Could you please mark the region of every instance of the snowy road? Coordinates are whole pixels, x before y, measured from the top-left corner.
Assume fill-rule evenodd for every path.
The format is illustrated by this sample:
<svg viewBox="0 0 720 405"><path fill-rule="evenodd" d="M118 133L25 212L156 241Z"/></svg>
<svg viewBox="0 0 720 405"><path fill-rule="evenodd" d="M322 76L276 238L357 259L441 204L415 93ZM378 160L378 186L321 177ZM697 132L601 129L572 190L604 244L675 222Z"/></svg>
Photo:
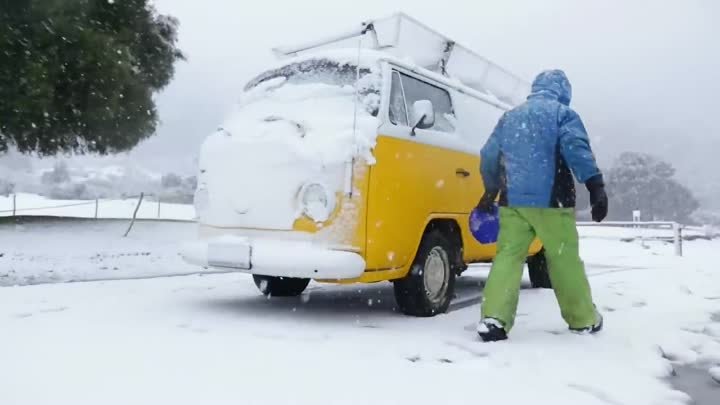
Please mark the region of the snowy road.
<svg viewBox="0 0 720 405"><path fill-rule="evenodd" d="M695 363L707 368L720 362L720 274L714 266L718 242L698 241L686 244L686 258L672 257L672 247L656 244L649 248L609 240L583 239L582 245L597 303L606 316L606 330L599 336L575 336L566 332L551 291L523 290L517 326L508 343L488 344L477 343L473 330L480 308L472 303L484 274L480 268L461 278L456 303L450 313L429 319L408 318L396 313L389 284L341 287L315 284L300 298L269 300L259 295L248 276L236 274L40 285L0 288L0 404L55 404L340 403L347 404L444 403L475 404L481 402L587 405L604 404L650 405L684 403L688 396L672 389L665 379L676 365ZM21 271L55 272L54 282L108 273L126 277L160 275L186 270L173 254L171 240L193 232L184 225L146 225L129 240L108 236L108 225L39 224L15 227L0 226L0 270L13 266L15 280L22 280ZM37 248L50 239L56 242L48 251ZM100 254L100 264L85 259ZM150 253L142 257L127 254L137 251Z"/></svg>

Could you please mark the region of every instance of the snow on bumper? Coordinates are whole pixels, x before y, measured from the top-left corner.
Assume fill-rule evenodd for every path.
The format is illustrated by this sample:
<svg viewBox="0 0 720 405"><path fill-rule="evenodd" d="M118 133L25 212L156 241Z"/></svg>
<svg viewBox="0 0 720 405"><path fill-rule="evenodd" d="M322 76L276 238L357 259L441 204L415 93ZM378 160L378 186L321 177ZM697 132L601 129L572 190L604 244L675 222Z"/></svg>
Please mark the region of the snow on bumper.
<svg viewBox="0 0 720 405"><path fill-rule="evenodd" d="M251 274L288 277L324 279L350 279L359 277L365 271L365 261L358 253L336 250L302 241L283 241L264 239L252 239L228 236L185 243L181 249L181 255L186 262L204 267L231 269Z"/></svg>

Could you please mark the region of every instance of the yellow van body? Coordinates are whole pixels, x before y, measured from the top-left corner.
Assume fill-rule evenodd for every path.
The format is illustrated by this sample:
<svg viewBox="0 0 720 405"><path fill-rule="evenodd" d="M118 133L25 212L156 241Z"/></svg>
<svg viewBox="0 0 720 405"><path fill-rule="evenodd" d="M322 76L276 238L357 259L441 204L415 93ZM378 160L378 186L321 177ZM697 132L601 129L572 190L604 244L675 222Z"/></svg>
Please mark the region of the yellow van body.
<svg viewBox="0 0 720 405"><path fill-rule="evenodd" d="M432 223L441 223L445 227L455 229L459 232L464 264L491 262L496 253L496 244L481 244L473 238L468 225L470 212L474 208L485 189L479 172L480 163L479 154L471 154L418 143L413 140L401 140L378 133L374 155L377 161L372 166L359 162L354 172L362 174L354 179L354 189L366 191L351 197L361 209L357 212L364 221L359 221L350 238L355 249L365 259L366 269L360 277L342 280L316 280L325 282L348 283L368 283L400 279L407 275L424 234ZM294 231L314 233L332 226L332 222L324 224L317 224L307 218L299 218L294 225ZM529 256L539 253L543 245L537 239L530 248ZM457 171L463 170L471 174L466 177Z"/></svg>

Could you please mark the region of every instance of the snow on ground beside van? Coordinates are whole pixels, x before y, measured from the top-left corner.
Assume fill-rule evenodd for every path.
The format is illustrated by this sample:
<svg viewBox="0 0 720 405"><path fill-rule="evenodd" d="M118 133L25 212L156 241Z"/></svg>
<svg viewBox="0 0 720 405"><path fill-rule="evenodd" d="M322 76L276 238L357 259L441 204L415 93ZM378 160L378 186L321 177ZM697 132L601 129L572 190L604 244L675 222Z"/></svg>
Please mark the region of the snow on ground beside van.
<svg viewBox="0 0 720 405"><path fill-rule="evenodd" d="M96 200L54 200L36 194L18 193L15 197L16 216L40 216L86 218L95 218ZM159 212L157 200L152 202L151 198L145 198L138 211L137 218L146 219L191 220L195 219L195 211L192 205L167 203L161 202ZM99 199L97 205L97 217L107 219L130 219L137 205L139 196L131 198L118 200ZM8 196L0 196L0 217L8 217L13 215L13 195Z"/></svg>
<svg viewBox="0 0 720 405"><path fill-rule="evenodd" d="M192 223L148 221L136 222L127 237L123 236L128 229L129 221L101 221L60 218L52 220L43 218L39 220L27 219L18 224L0 224L0 286L22 285L90 280L119 279L160 276L196 272L197 268L185 263L178 254L178 241L191 239L197 235L196 225Z"/></svg>
<svg viewBox="0 0 720 405"><path fill-rule="evenodd" d="M331 403L356 404L446 403L475 404L481 401L562 405L603 405L608 404L649 405L686 403L687 395L673 390L664 378L670 375L674 364L697 362L707 369L720 363L720 274L715 267L719 241L698 240L685 243L685 257L674 257L672 245L651 241L643 245L593 237L580 241L598 307L605 315L606 329L598 336L578 336L567 333L551 291L523 289L517 324L508 342L489 344L478 343L473 330L480 311L474 300L487 271L482 265L459 279L456 300L448 314L426 319L404 317L395 310L390 284L338 286L315 284L297 299L267 299L259 295L249 276L234 274L55 284L0 288L0 328L3 332L0 348L0 404L64 404ZM0 268L21 263L24 270L32 271L32 263L10 259L25 253L46 258L35 267L52 266L60 273L86 269L88 279L116 271L120 279L131 266L133 275L157 276L185 269L171 252L172 240L195 232L192 224L138 223L132 240L99 236L117 231L110 222L82 221L71 227L39 222L22 225L0 225ZM116 270L92 268L86 256L110 251ZM150 253L147 259L124 255L141 248Z"/></svg>
<svg viewBox="0 0 720 405"><path fill-rule="evenodd" d="M156 221L151 217L154 212L147 212L149 220L136 222L127 237L123 236L129 227L127 210L118 209L115 213L120 220L115 221L82 219L83 212L78 213L79 219L59 217L55 219L44 218L35 220L28 218L15 223L0 224L0 286L32 284L83 280L118 279L173 275L197 272L197 268L184 262L178 254L180 243L197 238L197 224L190 222L174 222ZM653 241L650 237L669 237L673 234L667 230L647 230L627 228L579 227L581 241L596 246L601 243L618 244L623 240L634 242L622 244L643 252L645 262L655 266L664 266L668 257L675 253L673 243ZM625 249L608 248L606 263L631 260ZM178 205L175 217L180 220L194 216L191 206ZM47 209L43 215L59 215L63 213ZM693 249L696 244L685 241L684 250ZM172 215L172 211L162 208L163 215ZM649 240L643 242L638 233ZM692 252L685 252L685 256L691 256Z"/></svg>

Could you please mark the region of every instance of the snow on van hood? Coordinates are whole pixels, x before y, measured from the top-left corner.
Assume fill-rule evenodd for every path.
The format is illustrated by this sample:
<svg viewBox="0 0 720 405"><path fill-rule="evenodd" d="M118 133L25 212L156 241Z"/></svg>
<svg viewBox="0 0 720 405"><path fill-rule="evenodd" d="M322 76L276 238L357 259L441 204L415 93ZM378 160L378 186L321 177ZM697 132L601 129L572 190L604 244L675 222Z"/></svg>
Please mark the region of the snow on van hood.
<svg viewBox="0 0 720 405"><path fill-rule="evenodd" d="M355 131L352 124L355 112L355 89L350 86L336 86L325 84L285 84L285 78L274 78L243 94L239 103L223 124L219 133L232 138L234 142L249 143L274 141L291 146L294 151L310 163L321 164L329 164L346 161L354 157L361 157L372 163L374 160L370 151L374 145L378 124L376 118L369 114L365 106L374 103L379 103L379 97L366 97L357 109L357 121Z"/></svg>
<svg viewBox="0 0 720 405"><path fill-rule="evenodd" d="M332 194L343 190L347 162L359 158L373 165L372 152L379 122L364 108L379 102L379 97L369 93L355 109L356 96L354 87L315 83L309 84L286 84L284 77L267 81L244 93L240 102L218 131L207 138L200 153L200 188L207 187L208 208L199 212L201 222L211 225L227 227L247 227L265 229L290 229L302 211L297 198L299 189L308 182L322 183Z"/></svg>

